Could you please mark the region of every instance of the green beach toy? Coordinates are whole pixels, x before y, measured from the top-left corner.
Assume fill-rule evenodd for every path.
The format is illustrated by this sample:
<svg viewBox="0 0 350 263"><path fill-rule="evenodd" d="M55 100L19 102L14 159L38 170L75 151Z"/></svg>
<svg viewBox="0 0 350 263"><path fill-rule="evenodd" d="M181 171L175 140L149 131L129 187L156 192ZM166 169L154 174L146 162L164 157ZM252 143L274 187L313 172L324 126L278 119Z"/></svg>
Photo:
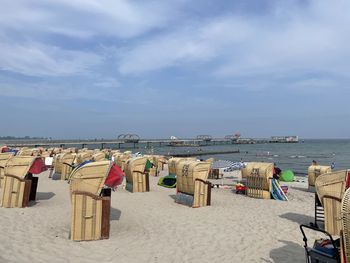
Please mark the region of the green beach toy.
<svg viewBox="0 0 350 263"><path fill-rule="evenodd" d="M293 182L294 178L294 174L292 170L284 170L281 175L280 178L281 181L288 182Z"/></svg>

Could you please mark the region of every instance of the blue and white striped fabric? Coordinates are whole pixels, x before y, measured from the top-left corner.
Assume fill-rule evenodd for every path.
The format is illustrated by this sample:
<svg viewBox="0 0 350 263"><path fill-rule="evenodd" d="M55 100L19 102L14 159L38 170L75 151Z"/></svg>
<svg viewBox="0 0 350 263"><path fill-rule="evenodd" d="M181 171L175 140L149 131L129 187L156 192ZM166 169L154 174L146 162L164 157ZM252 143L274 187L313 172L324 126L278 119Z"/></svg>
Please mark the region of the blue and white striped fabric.
<svg viewBox="0 0 350 263"><path fill-rule="evenodd" d="M235 171L233 170L238 170L245 167L246 165L246 163L242 162L234 162L227 160L217 160L212 164L212 168L215 169L225 169L222 171L226 172Z"/></svg>

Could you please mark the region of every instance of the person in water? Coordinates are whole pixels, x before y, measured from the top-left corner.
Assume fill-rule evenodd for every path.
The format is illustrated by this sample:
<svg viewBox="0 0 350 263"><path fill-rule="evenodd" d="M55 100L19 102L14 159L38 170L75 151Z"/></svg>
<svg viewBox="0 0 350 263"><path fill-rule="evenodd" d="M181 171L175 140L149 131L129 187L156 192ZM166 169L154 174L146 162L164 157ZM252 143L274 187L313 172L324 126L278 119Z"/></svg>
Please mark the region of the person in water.
<svg viewBox="0 0 350 263"><path fill-rule="evenodd" d="M331 169L335 169L336 165L335 162L332 162L331 165Z"/></svg>
<svg viewBox="0 0 350 263"><path fill-rule="evenodd" d="M317 165L317 163L314 159L312 162L312 165Z"/></svg>
<svg viewBox="0 0 350 263"><path fill-rule="evenodd" d="M281 175L281 171L282 173L281 169L276 166L276 164L274 164L273 173L273 178L277 180L279 180Z"/></svg>

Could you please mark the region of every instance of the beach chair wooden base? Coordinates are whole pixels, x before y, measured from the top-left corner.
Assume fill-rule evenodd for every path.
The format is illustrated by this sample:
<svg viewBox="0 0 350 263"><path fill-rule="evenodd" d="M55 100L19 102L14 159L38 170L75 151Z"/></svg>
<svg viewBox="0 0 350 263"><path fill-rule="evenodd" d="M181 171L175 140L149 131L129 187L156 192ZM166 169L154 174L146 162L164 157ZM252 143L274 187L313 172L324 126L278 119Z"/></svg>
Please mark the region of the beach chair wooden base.
<svg viewBox="0 0 350 263"><path fill-rule="evenodd" d="M63 163L61 175L60 179L62 180L66 180L68 179L70 174L72 171L72 167L67 164Z"/></svg>
<svg viewBox="0 0 350 263"><path fill-rule="evenodd" d="M246 179L246 184L247 188L246 191L246 195L253 198L264 199L271 199L271 190L268 190L270 191L265 190L266 187L265 178L258 176L252 175L254 176L247 176ZM269 180L269 188L271 189L271 180Z"/></svg>
<svg viewBox="0 0 350 263"><path fill-rule="evenodd" d="M194 190L194 194L193 195L186 193L182 192L178 192L177 195L175 202L182 204L178 197L179 197L180 194L190 196L192 196L192 208L197 208L211 205L211 190L212 186L210 182L199 179L196 179L195 182Z"/></svg>
<svg viewBox="0 0 350 263"><path fill-rule="evenodd" d="M329 234L339 236L342 228L341 219L340 221L341 207L341 199L335 197L329 196L324 196L323 198L324 218L324 228Z"/></svg>
<svg viewBox="0 0 350 263"><path fill-rule="evenodd" d="M76 241L84 241L105 239L109 239L110 223L110 213L111 201L110 196L97 196L87 192L72 192L72 205L71 230L70 239Z"/></svg>
<svg viewBox="0 0 350 263"><path fill-rule="evenodd" d="M148 192L150 191L149 182L149 174L144 172L137 171L133 171L132 174L132 182L127 181L126 189L131 192L135 193L136 192Z"/></svg>
<svg viewBox="0 0 350 263"><path fill-rule="evenodd" d="M18 207L20 208L27 207L30 200L30 196L32 187L32 180L28 179L22 179L16 176L12 175L5 175L4 178L1 200L0 201L0 206L7 208L13 208Z"/></svg>

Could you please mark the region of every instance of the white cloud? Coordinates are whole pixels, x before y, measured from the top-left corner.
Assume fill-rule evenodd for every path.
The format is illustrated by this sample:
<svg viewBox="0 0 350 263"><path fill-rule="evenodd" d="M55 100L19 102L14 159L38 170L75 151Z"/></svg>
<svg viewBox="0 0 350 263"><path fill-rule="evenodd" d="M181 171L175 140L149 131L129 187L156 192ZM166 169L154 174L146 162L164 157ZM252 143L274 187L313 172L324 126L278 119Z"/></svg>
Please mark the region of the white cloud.
<svg viewBox="0 0 350 263"><path fill-rule="evenodd" d="M13 29L29 31L36 31L50 33L59 33L65 35L86 38L103 35L112 36L123 38L134 37L156 28L161 28L167 25L167 22L172 19L171 14L182 1L174 1L170 4L166 1L159 2L153 1L100 0L35 0L31 1L21 0L14 1L8 0L2 1L0 12L0 26L7 29Z"/></svg>
<svg viewBox="0 0 350 263"><path fill-rule="evenodd" d="M80 51L65 50L58 47L44 45L39 43L30 42L21 44L17 43L6 42L2 39L0 43L0 69L20 73L25 75L38 76L60 76L84 73L91 67L101 63L102 59L101 57L93 53Z"/></svg>
<svg viewBox="0 0 350 263"><path fill-rule="evenodd" d="M252 27L248 24L238 18L225 17L216 19L213 21L207 21L203 24L192 24L181 30L152 38L125 51L121 56L121 60L119 69L121 73L135 73L160 69L188 62L193 62L198 61L202 62L209 61L223 55L234 45L245 41L253 32Z"/></svg>
<svg viewBox="0 0 350 263"><path fill-rule="evenodd" d="M348 46L350 39L350 19L348 15L350 11L350 2L342 0L337 2L323 1L311 1L304 5L294 5L292 1L278 3L273 13L268 16L242 16L232 15L213 18L190 24L171 33L167 32L147 39L128 48L121 57L119 71L124 74L147 72L177 66L196 67L197 63L204 63L211 68L216 77L221 78L244 76L249 77L276 73L283 75L289 72L321 71L334 72L341 74L346 74L350 68L350 54Z"/></svg>

